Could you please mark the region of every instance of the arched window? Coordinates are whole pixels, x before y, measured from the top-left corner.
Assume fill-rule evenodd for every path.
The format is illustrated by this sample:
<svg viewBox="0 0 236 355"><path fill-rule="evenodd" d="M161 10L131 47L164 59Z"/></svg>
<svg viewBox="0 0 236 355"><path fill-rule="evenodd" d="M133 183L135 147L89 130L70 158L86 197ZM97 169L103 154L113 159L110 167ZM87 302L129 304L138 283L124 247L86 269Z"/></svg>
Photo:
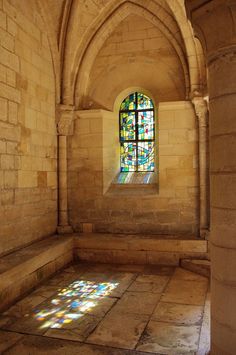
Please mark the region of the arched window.
<svg viewBox="0 0 236 355"><path fill-rule="evenodd" d="M121 160L121 172L154 172L155 166L154 152L155 142L155 129L154 106L152 100L147 96L139 92L135 92L128 96L122 103L120 109L120 140L121 152L120 156Z"/></svg>

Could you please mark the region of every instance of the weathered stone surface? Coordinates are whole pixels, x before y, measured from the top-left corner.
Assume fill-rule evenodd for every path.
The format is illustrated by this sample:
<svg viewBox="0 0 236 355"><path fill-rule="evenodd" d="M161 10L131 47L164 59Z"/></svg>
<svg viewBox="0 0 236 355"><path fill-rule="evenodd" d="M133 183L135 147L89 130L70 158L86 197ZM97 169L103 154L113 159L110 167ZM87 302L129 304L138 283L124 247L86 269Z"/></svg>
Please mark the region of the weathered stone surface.
<svg viewBox="0 0 236 355"><path fill-rule="evenodd" d="M199 335L200 331L200 327L196 326L180 326L172 325L165 323L151 321L148 326L137 347L138 350L148 352L165 353L169 354L184 353L191 353L197 352Z"/></svg>
<svg viewBox="0 0 236 355"><path fill-rule="evenodd" d="M183 304L198 305L203 305L205 301L205 295L207 290L208 284L207 280L203 281L187 281L177 280L173 278L167 287L164 294L161 299L164 302L171 302Z"/></svg>
<svg viewBox="0 0 236 355"><path fill-rule="evenodd" d="M152 235L133 235L117 234L92 233L88 234L83 234L75 238L75 244L76 254L79 260L86 262L93 262L127 264L137 264L168 265L176 266L179 265L180 258L187 256L192 257L197 256L200 258L206 258L207 246L207 241L198 239L176 236Z"/></svg>
<svg viewBox="0 0 236 355"><path fill-rule="evenodd" d="M1 259L0 268L1 282L0 280L1 310L3 310L13 303L17 299L37 285L38 283L54 273L65 265L72 261L73 257L72 253L73 245L73 238L67 237L69 238L52 236L51 239L40 241L22 250L14 252L6 256ZM38 298L42 300L41 296L35 297L36 301ZM22 305L23 309L26 306ZM19 306L21 310L21 305L19 305Z"/></svg>
<svg viewBox="0 0 236 355"><path fill-rule="evenodd" d="M116 310L118 313L129 314L136 314L151 315L157 303L161 296L161 294L157 294L152 292L145 292L145 298L144 296L142 292L141 293L141 289L140 292L125 292L121 299L121 300L118 301L116 305L113 309L114 313Z"/></svg>
<svg viewBox="0 0 236 355"><path fill-rule="evenodd" d="M20 334L4 331L1 330L0 333L0 351L2 352L8 348L12 346L20 340L23 336L24 335Z"/></svg>
<svg viewBox="0 0 236 355"><path fill-rule="evenodd" d="M117 113L96 109L92 110L76 111L78 117L75 122L75 135L69 138L69 170L68 179L71 223L76 231L82 230L86 231L86 226L90 225L88 231L114 233L139 233L196 235L198 231L198 222L196 214L196 197L190 190L194 188L198 189L196 160L198 155L197 148L197 142L190 139L189 131L196 132L195 118L192 106L186 102L160 104L158 120L160 124L158 134L160 138L160 144L158 148L159 162L159 179L158 184L151 184L143 187L130 185L114 185L108 190L111 183L115 178L119 169L119 150L117 118ZM162 122L171 116L179 118L174 121L172 128L162 128ZM87 199L92 200L91 204L84 204ZM172 264L177 266L177 260ZM142 195L142 199L137 198ZM79 209L80 213L75 212Z"/></svg>
<svg viewBox="0 0 236 355"><path fill-rule="evenodd" d="M100 324L93 333L88 339L87 342L95 343L101 345L111 346L121 348L130 349L134 349L136 344L144 329L148 320L147 316L142 315L120 314L113 309L107 316Z"/></svg>
<svg viewBox="0 0 236 355"><path fill-rule="evenodd" d="M159 321L157 322L162 322L164 321L176 324L189 325L200 325L202 320L203 311L203 307L201 306L195 306L186 304L182 304L168 303L160 302L156 308L152 316L152 320Z"/></svg>
<svg viewBox="0 0 236 355"><path fill-rule="evenodd" d="M3 181L0 185L6 192L9 188L14 189L15 196L21 193L23 197L8 201L9 209L15 211L19 205L17 218L7 211L6 216L1 218L0 249L0 254L6 253L55 232L57 220L57 206L52 195L57 185L47 184L47 173L56 172L56 154L50 154L57 149L57 143L55 125L55 88L53 76L53 68L50 49L48 43L43 47L41 43L41 38L46 32L36 6L19 1L13 2L5 0L1 5L0 18L0 73L0 168L3 175ZM30 199L30 191L39 195L39 200L51 202L51 206L45 206L43 213L39 213L37 204ZM5 205L4 198L4 193L0 193L0 204ZM7 150L2 152L2 142L6 144ZM24 209L32 210L30 214L24 213ZM40 192L42 187L46 187L44 192ZM13 237L17 233L17 238Z"/></svg>
<svg viewBox="0 0 236 355"><path fill-rule="evenodd" d="M149 274L144 273L146 267L122 265L125 270L115 270L114 265L106 265L74 264L57 274L22 300L18 302L3 314L0 318L0 329L5 332L10 329L12 336L6 336L6 341L1 343L2 348L11 354L13 350L27 353L31 352L40 353L47 350L50 345L50 352L71 349L71 344L77 343L77 353L100 354L112 354L143 355L143 353L134 349L138 346L151 353L157 353L156 348L161 340L162 346L166 346L170 354L176 343L183 350L195 348L195 340L198 336L202 320L203 306L187 305L171 302L167 303L160 301L161 293L156 293L155 289L151 291L150 286L158 288L160 292L168 281L176 280L176 273L168 271L168 275L163 275L166 268L161 267L149 268ZM72 282L81 280L101 286L105 283L116 283L115 288L104 296L90 297L92 295L69 295L63 298L63 302L56 303L63 297L59 294L70 286ZM58 316L66 320L69 315L79 313L80 317L56 326ZM202 352L207 344L207 338L209 330L206 323L201 335L202 339ZM84 302L79 309L73 308L72 301L80 299L91 304L86 308ZM184 281L188 282L194 282L196 291L202 292L198 281ZM36 317L37 312L46 312L45 317ZM152 340L148 340L145 335L153 332ZM131 291L132 285L136 287L138 283L139 288L135 291ZM156 326L161 324L161 330L156 333ZM21 340L17 332L25 335ZM38 336L37 341L29 334ZM47 321L52 320L51 326ZM164 350L159 348L160 354ZM188 291L191 297L191 290ZM60 344L59 348L55 347Z"/></svg>

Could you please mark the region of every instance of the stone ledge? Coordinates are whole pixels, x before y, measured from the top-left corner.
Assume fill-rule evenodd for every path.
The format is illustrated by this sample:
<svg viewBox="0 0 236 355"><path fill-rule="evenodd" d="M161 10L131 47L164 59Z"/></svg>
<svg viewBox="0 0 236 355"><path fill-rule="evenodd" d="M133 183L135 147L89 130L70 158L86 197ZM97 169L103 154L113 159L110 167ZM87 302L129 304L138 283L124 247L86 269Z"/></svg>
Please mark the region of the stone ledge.
<svg viewBox="0 0 236 355"><path fill-rule="evenodd" d="M68 263L73 260L73 237L69 236L53 236L35 243L23 249L11 253L5 256L0 259L0 311L4 310L19 298L21 297L43 280L51 275Z"/></svg>
<svg viewBox="0 0 236 355"><path fill-rule="evenodd" d="M156 236L128 235L96 234L93 233L89 234L83 234L75 237L74 246L75 244L75 254L80 261L87 262L115 263L138 264L146 264L179 265L181 259L185 258L206 259L207 257L207 241L198 239L191 238L191 239L174 236Z"/></svg>
<svg viewBox="0 0 236 355"><path fill-rule="evenodd" d="M180 265L181 263L181 267L189 271L191 271L200 275L210 278L211 272L211 265L209 260L200 260L182 259Z"/></svg>
<svg viewBox="0 0 236 355"><path fill-rule="evenodd" d="M148 236L138 235L110 234L90 233L92 234L82 234L76 237L75 238L75 248L84 249L93 249L116 250L150 251L167 252L180 252L184 253L186 252L207 253L207 241L205 240L197 239L192 237L190 238L178 236L152 235Z"/></svg>

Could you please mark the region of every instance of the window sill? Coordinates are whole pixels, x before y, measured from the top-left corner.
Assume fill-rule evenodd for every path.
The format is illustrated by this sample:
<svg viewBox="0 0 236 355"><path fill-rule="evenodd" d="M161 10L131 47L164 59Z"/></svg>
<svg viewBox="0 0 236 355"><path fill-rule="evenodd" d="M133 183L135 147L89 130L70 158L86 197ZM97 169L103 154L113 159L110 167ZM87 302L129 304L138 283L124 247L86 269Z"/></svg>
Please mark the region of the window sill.
<svg viewBox="0 0 236 355"><path fill-rule="evenodd" d="M112 184L117 185L136 185L142 185L146 186L147 185L156 184L157 182L157 177L155 172L120 172L113 181Z"/></svg>
<svg viewBox="0 0 236 355"><path fill-rule="evenodd" d="M106 194L107 195L138 195L153 196L158 194L159 192L158 190L157 177L156 173L139 173L135 172L133 173L119 173L114 180Z"/></svg>

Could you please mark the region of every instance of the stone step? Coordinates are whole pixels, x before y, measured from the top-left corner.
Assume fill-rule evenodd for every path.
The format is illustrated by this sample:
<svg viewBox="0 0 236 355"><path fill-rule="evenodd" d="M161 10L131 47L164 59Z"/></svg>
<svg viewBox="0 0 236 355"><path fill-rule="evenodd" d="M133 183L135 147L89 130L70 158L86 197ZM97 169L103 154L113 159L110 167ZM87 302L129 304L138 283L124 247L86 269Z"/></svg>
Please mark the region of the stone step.
<svg viewBox="0 0 236 355"><path fill-rule="evenodd" d="M50 276L67 264L73 260L73 237L63 236L51 236L43 240L36 242L29 246L11 253L1 258L0 263L0 311L3 311L16 301L27 293L42 281Z"/></svg>
<svg viewBox="0 0 236 355"><path fill-rule="evenodd" d="M113 234L91 233L89 234L82 234L75 236L74 242L75 248L75 254L80 261L86 262L136 264L179 265L180 259L187 258L207 259L207 242L208 241L192 237L188 238L189 237L158 235L135 235Z"/></svg>
<svg viewBox="0 0 236 355"><path fill-rule="evenodd" d="M203 276L210 278L210 272L211 274L210 267L210 262L209 260L189 259L181 259L180 263L181 267L189 271L191 271Z"/></svg>

